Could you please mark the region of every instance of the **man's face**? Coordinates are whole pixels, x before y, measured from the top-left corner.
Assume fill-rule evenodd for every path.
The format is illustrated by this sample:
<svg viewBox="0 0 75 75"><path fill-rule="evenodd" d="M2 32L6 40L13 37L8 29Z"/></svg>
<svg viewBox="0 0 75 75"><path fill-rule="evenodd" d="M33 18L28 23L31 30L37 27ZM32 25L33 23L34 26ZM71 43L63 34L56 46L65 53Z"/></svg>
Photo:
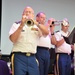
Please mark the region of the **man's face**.
<svg viewBox="0 0 75 75"><path fill-rule="evenodd" d="M45 24L46 20L46 15L42 13L35 19L41 24Z"/></svg>
<svg viewBox="0 0 75 75"><path fill-rule="evenodd" d="M33 9L28 7L28 8L25 9L23 13L23 15L27 16L28 17L33 19L34 17L34 13Z"/></svg>
<svg viewBox="0 0 75 75"><path fill-rule="evenodd" d="M64 26L63 24L62 26L62 30L65 32L67 32L69 29L69 25Z"/></svg>

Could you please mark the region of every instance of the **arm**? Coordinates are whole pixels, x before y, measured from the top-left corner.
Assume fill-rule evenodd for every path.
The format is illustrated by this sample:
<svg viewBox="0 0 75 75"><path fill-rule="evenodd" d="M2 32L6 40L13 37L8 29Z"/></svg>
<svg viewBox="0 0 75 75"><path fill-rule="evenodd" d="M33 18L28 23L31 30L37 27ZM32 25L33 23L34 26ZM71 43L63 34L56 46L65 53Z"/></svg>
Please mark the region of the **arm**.
<svg viewBox="0 0 75 75"><path fill-rule="evenodd" d="M53 34L51 37L51 43L54 45L56 45L57 42L55 36Z"/></svg>
<svg viewBox="0 0 75 75"><path fill-rule="evenodd" d="M58 42L53 34L51 38L51 43L57 47L61 46L65 41L63 40L65 39L62 39L59 41Z"/></svg>
<svg viewBox="0 0 75 75"><path fill-rule="evenodd" d="M41 24L38 25L38 26L40 30L41 30L43 35L48 35L49 33L48 29L46 28L47 27Z"/></svg>
<svg viewBox="0 0 75 75"><path fill-rule="evenodd" d="M21 22L21 23L17 30L15 32L9 36L10 40L14 43L16 42L22 30L26 20L23 16Z"/></svg>
<svg viewBox="0 0 75 75"><path fill-rule="evenodd" d="M35 25L37 25L37 27L41 30L43 35L48 35L49 33L48 29L45 25L41 24L40 24L36 21L34 21Z"/></svg>
<svg viewBox="0 0 75 75"><path fill-rule="evenodd" d="M59 42L58 40L56 46L59 47L60 46L65 42L64 39L61 39Z"/></svg>
<svg viewBox="0 0 75 75"><path fill-rule="evenodd" d="M12 34L9 36L9 38L14 44L16 42L20 34L23 27L20 25L16 31Z"/></svg>

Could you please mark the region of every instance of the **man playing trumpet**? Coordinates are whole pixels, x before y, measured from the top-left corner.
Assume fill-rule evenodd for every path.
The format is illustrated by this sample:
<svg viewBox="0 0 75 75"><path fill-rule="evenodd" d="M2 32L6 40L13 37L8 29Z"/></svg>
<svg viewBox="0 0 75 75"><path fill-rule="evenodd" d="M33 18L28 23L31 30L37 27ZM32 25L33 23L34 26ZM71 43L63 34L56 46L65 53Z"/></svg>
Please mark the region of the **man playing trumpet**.
<svg viewBox="0 0 75 75"><path fill-rule="evenodd" d="M15 22L12 26L9 32L9 37L13 44L12 53L13 53L12 56L12 71L14 75L28 75L26 74L31 75L39 75L39 71L37 61L36 63L35 53L38 51L36 50L37 44L39 39L42 34L45 35L47 35L49 33L45 26L44 25L40 25L39 23L34 20L34 10L30 7L29 6L25 8L23 12L21 21L19 22ZM35 24L29 27L27 24L26 26L26 23L27 19L32 19L34 23Z"/></svg>

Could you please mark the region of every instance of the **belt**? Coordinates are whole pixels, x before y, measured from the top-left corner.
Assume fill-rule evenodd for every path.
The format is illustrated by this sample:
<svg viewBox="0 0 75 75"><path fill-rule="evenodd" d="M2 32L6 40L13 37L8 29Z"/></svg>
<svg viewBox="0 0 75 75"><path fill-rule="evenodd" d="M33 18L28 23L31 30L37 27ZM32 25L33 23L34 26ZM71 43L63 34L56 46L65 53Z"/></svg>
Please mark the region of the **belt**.
<svg viewBox="0 0 75 75"><path fill-rule="evenodd" d="M69 55L71 54L65 53L55 53L58 54Z"/></svg>
<svg viewBox="0 0 75 75"><path fill-rule="evenodd" d="M34 56L35 54L27 52L28 53L16 52L12 52L14 53L23 55L28 56Z"/></svg>
<svg viewBox="0 0 75 75"><path fill-rule="evenodd" d="M37 46L37 48L40 48L48 50L50 49L47 47Z"/></svg>

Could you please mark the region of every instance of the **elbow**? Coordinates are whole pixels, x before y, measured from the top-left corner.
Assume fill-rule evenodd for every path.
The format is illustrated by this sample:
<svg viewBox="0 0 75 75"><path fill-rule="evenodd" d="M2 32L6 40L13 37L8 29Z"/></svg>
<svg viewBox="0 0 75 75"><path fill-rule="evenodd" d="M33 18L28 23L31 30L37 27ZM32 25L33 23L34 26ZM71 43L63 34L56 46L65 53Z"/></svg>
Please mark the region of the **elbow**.
<svg viewBox="0 0 75 75"><path fill-rule="evenodd" d="M63 44L57 43L56 46L57 47L61 46Z"/></svg>
<svg viewBox="0 0 75 75"><path fill-rule="evenodd" d="M17 41L11 37L13 36L9 36L10 41L14 43Z"/></svg>
<svg viewBox="0 0 75 75"><path fill-rule="evenodd" d="M61 46L57 44L54 46L58 47Z"/></svg>
<svg viewBox="0 0 75 75"><path fill-rule="evenodd" d="M45 34L46 35L48 35L49 34L48 30Z"/></svg>
<svg viewBox="0 0 75 75"><path fill-rule="evenodd" d="M44 35L48 35L49 33L48 29L47 31L44 32Z"/></svg>
<svg viewBox="0 0 75 75"><path fill-rule="evenodd" d="M53 45L56 45L56 41L51 41L52 46Z"/></svg>
<svg viewBox="0 0 75 75"><path fill-rule="evenodd" d="M45 36L46 36L50 33L48 32L43 32L42 34Z"/></svg>

